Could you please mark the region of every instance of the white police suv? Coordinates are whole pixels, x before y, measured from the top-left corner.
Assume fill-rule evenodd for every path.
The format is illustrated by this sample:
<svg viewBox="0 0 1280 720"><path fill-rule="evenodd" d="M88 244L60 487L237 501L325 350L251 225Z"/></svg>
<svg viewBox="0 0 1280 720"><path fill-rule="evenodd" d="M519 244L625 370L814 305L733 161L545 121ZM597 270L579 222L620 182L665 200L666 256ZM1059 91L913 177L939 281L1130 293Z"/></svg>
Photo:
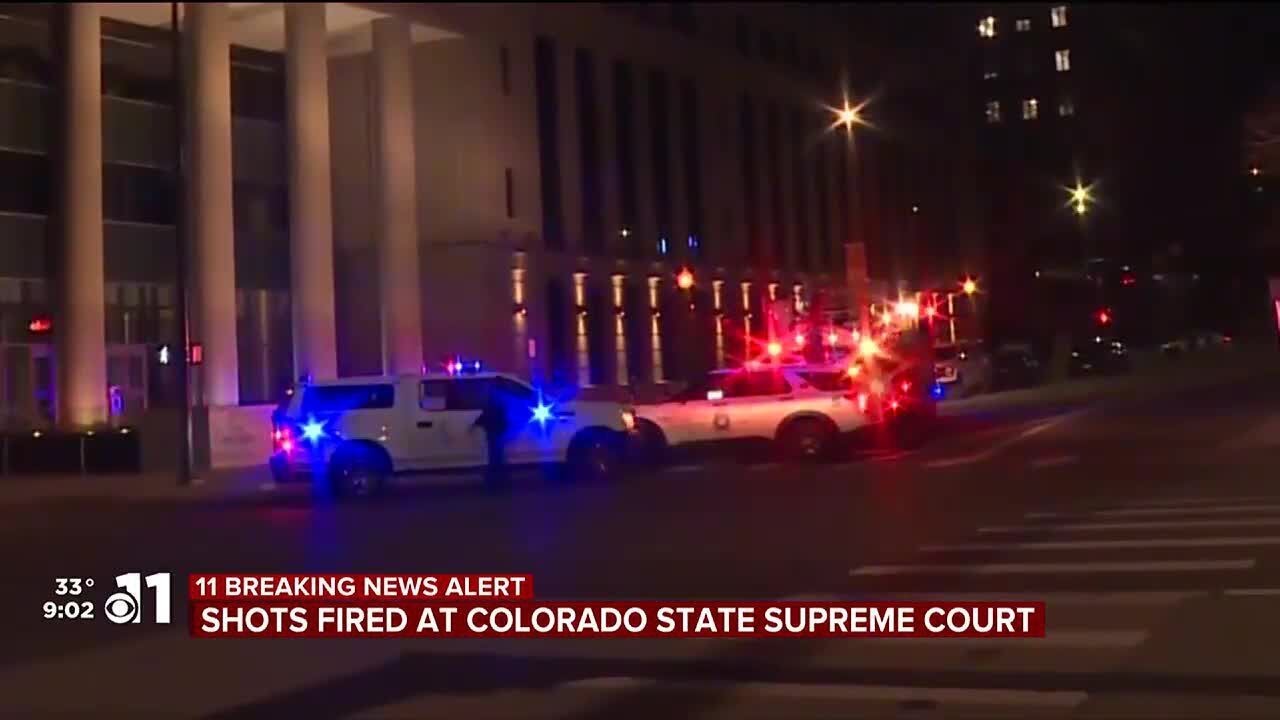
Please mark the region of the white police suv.
<svg viewBox="0 0 1280 720"><path fill-rule="evenodd" d="M627 432L634 427L634 412L613 402L555 401L514 376L482 371L477 363L450 362L446 373L394 376L354 377L300 385L277 409L273 419L273 453L269 462L275 482L312 481L326 483L339 497L375 495L394 474L484 468L488 458L485 432L474 424L494 396L507 415L506 461L511 465L562 464L566 476L581 479L608 478L618 473Z"/></svg>
<svg viewBox="0 0 1280 720"><path fill-rule="evenodd" d="M659 456L665 448L744 440L775 440L789 458L812 458L826 453L836 439L876 420L872 404L873 387L859 379L860 365L776 364L754 362L741 369L715 371L662 403L636 406L638 439L651 458Z"/></svg>

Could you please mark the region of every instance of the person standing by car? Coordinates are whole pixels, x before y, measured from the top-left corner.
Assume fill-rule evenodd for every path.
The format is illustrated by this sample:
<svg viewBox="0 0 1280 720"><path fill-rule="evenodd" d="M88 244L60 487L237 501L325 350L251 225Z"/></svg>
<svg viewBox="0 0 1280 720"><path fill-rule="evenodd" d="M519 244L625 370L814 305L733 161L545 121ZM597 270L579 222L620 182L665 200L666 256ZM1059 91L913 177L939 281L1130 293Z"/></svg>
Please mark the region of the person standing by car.
<svg viewBox="0 0 1280 720"><path fill-rule="evenodd" d="M502 489L508 483L508 470L506 460L506 445L510 427L507 405L498 388L495 386L490 388L482 411L473 424L473 428L479 428L486 434L487 460L485 475L486 486L491 490Z"/></svg>

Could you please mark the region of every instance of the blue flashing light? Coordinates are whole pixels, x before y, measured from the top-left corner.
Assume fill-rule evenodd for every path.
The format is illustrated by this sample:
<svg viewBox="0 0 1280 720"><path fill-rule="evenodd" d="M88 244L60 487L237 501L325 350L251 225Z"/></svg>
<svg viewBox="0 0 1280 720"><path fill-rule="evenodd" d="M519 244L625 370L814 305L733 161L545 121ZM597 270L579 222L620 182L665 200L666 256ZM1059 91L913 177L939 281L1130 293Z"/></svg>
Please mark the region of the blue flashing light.
<svg viewBox="0 0 1280 720"><path fill-rule="evenodd" d="M474 370L477 371L477 372L481 370L481 364L478 360L473 363Z"/></svg>
<svg viewBox="0 0 1280 720"><path fill-rule="evenodd" d="M668 243L667 238L661 237L658 242L658 250L661 255L666 255L668 252Z"/></svg>
<svg viewBox="0 0 1280 720"><path fill-rule="evenodd" d="M309 418L301 427L302 438L314 444L326 436L325 426L326 422L318 421L313 418Z"/></svg>
<svg viewBox="0 0 1280 720"><path fill-rule="evenodd" d="M532 414L530 422L537 422L544 427L552 418L552 405L544 403L540 398L537 405L530 408Z"/></svg>
<svg viewBox="0 0 1280 720"><path fill-rule="evenodd" d="M942 385L938 383L934 383L932 387L930 392L931 396L935 399L942 399L944 395L944 390Z"/></svg>

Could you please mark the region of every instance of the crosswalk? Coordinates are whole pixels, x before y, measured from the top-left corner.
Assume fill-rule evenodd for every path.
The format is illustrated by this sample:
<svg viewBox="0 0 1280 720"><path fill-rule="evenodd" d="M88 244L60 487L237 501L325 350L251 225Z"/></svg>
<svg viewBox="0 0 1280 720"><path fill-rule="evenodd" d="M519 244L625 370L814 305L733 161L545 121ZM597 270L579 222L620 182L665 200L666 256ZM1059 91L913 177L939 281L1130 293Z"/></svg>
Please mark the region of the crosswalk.
<svg viewBox="0 0 1280 720"><path fill-rule="evenodd" d="M857 566L848 571L848 592L793 595L783 600L1038 600L1046 602L1048 629L1044 639L876 639L821 642L794 658L780 645L770 664L782 677L801 669L843 672L841 683L815 677L790 681L670 679L609 673L606 661L597 675L555 684L541 693L524 695L526 717L604 717L590 712L554 714L568 706L618 709L618 696L640 698L717 697L713 707L699 706L698 718L851 716L898 718L926 710L940 717L1103 717L1123 706L1127 717L1192 717L1181 710L1205 711L1205 699L1166 693L1105 691L1057 678L1108 677L1111 673L1141 671L1150 647L1185 622L1188 612L1203 611L1198 617L1220 618L1231 614L1220 603L1280 600L1280 588L1266 587L1258 575L1280 542L1273 528L1280 523L1280 494L1218 497L1151 498L1079 511L1030 511L1014 524L974 526L971 540L919 545L914 562ZM430 700L419 696L359 714L360 718L423 717ZM1280 701L1263 697L1254 718L1280 714ZM702 653L732 656L731 641L712 641ZM1065 687L1037 687L1018 683L1036 675ZM1106 588L1108 578L1119 588Z"/></svg>

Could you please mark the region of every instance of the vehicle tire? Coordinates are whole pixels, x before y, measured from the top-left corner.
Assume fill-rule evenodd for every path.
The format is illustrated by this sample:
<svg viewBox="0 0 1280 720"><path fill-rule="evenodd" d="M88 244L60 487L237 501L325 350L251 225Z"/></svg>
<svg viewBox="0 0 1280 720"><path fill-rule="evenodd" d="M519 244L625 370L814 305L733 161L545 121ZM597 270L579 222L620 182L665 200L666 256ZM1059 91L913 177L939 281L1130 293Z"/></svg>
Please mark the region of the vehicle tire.
<svg viewBox="0 0 1280 720"><path fill-rule="evenodd" d="M824 457L831 447L831 441L834 434L830 425L815 418L805 417L790 422L780 431L778 439L784 456L791 460L813 461Z"/></svg>
<svg viewBox="0 0 1280 720"><path fill-rule="evenodd" d="M565 479L575 482L590 483L616 479L622 473L621 460L618 443L603 432L585 432L571 443L567 456L564 471Z"/></svg>
<svg viewBox="0 0 1280 720"><path fill-rule="evenodd" d="M630 457L639 465L651 468L659 467L665 463L668 457L669 449L667 440L663 432L655 423L641 419L634 440L628 448Z"/></svg>
<svg viewBox="0 0 1280 720"><path fill-rule="evenodd" d="M354 446L338 450L331 462L330 475L330 483L334 496L340 499L362 500L374 497L382 493L385 488L390 472L390 464L381 448L370 448Z"/></svg>

